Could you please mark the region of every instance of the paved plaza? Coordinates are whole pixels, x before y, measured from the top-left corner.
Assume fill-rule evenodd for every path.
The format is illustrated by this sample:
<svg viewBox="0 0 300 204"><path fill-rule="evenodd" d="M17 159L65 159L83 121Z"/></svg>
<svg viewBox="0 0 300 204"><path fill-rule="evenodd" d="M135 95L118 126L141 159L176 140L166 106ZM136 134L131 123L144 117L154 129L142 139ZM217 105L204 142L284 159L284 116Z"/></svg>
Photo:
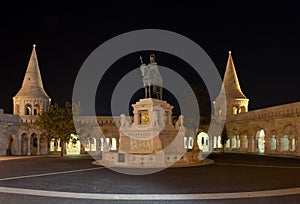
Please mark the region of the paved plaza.
<svg viewBox="0 0 300 204"><path fill-rule="evenodd" d="M208 156L215 161L213 164L199 167L175 168L168 169L152 174L140 176L136 176L121 174L104 167L92 165L93 158L86 156L68 156L64 157L56 156L14 157L2 157L0 161L0 203L108 203L206 203L281 203L285 202L294 203L299 203L300 197L300 159L296 158L227 153L213 153Z"/></svg>

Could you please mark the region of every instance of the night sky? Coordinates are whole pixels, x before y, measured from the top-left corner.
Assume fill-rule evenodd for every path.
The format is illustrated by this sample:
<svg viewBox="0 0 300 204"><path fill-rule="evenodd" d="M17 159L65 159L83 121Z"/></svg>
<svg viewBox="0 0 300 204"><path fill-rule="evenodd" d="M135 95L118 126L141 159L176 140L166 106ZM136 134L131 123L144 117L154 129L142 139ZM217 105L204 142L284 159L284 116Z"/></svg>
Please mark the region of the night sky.
<svg viewBox="0 0 300 204"><path fill-rule="evenodd" d="M46 91L53 101L62 104L66 101L71 101L74 81L82 64L92 51L104 42L122 33L140 29L152 28L170 30L186 36L197 43L205 50L217 67L223 78L229 50L231 50L242 90L250 100L249 109L251 110L293 102L300 101L299 87L300 51L300 13L297 6L285 1L270 4L252 1L213 1L202 1L198 4L169 1L138 1L134 3L122 2L103 3L102 1L90 1L84 5L72 2L68 5L47 3L31 5L27 4L7 7L2 6L0 14L1 35L0 64L1 71L0 88L0 107L5 109L6 113L12 113L12 98L20 89L32 49L32 44L37 44L37 53L44 86ZM132 70L132 64L126 64L125 58L122 69L128 65L128 70ZM139 66L138 58L133 63ZM167 66L167 60L160 59Z"/></svg>

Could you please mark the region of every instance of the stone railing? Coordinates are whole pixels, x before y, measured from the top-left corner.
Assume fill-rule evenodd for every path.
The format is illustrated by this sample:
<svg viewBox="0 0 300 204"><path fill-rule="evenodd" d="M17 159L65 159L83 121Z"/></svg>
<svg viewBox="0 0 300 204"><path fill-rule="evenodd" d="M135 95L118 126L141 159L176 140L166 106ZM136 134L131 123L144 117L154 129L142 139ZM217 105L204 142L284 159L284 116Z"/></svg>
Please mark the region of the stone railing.
<svg viewBox="0 0 300 204"><path fill-rule="evenodd" d="M231 115L227 116L227 120L230 121L235 121L252 120L256 120L268 118L272 118L289 117L295 117L300 116L300 102L296 102L294 103L286 104L282 105L265 108L251 111L234 115Z"/></svg>
<svg viewBox="0 0 300 204"><path fill-rule="evenodd" d="M25 115L23 116L19 116L21 120L21 123L28 123L26 124L31 123L35 123L36 120L38 116L29 115Z"/></svg>
<svg viewBox="0 0 300 204"><path fill-rule="evenodd" d="M111 125L116 124L116 122L120 121L120 117L118 116L96 116L96 120L95 121L95 117L89 116L80 116L76 118L75 122L77 122L81 124L90 125ZM133 119L133 117L129 117L132 119ZM97 124L96 122L97 120Z"/></svg>

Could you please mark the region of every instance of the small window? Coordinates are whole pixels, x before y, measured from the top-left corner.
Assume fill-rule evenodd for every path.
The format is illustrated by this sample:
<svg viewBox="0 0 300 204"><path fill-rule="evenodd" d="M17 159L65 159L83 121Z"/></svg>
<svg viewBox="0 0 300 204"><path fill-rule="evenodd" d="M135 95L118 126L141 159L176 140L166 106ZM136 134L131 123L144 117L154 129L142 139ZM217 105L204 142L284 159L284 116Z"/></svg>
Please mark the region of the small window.
<svg viewBox="0 0 300 204"><path fill-rule="evenodd" d="M118 156L118 162L120 163L124 163L125 161L125 154L123 153L119 153Z"/></svg>

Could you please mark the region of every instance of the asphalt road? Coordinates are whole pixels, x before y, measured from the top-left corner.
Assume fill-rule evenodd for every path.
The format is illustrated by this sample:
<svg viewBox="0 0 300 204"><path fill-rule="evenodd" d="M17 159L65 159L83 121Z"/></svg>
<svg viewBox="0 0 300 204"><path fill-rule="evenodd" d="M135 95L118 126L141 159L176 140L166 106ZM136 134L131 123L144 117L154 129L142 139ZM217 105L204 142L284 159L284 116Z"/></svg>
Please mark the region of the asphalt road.
<svg viewBox="0 0 300 204"><path fill-rule="evenodd" d="M118 173L107 168L96 166L92 164L93 158L86 156L67 157L53 156L33 157L29 158L6 160L0 160L0 187L37 190L62 193L66 192L75 193L85 198L60 197L45 195L41 196L37 194L25 195L12 191L9 193L0 193L0 203L115 203L230 203L281 203L285 202L294 203L300 203L300 194L292 195L250 198L235 198L215 200L158 200L154 201L148 200L120 200L116 196L116 200L97 200L89 199L89 195L106 194L127 194L133 197L138 194L164 195L169 194L173 195L180 194L211 194L216 195L220 193L235 193L283 189L300 187L300 158L287 158L264 156L241 154L219 154L215 153L208 156L216 162L206 166L168 169L152 174L140 176L127 175Z"/></svg>

